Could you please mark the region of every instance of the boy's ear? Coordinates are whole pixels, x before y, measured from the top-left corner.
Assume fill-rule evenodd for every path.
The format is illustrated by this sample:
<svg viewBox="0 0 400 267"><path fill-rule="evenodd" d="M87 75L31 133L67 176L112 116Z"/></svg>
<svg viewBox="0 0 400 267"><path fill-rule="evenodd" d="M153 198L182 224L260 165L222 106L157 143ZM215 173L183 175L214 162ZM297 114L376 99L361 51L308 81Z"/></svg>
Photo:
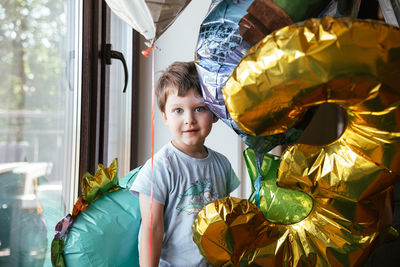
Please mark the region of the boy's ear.
<svg viewBox="0 0 400 267"><path fill-rule="evenodd" d="M218 117L214 114L213 115L213 123L216 123L218 121Z"/></svg>
<svg viewBox="0 0 400 267"><path fill-rule="evenodd" d="M161 113L164 123L167 124L167 117L165 113L166 112L161 111Z"/></svg>

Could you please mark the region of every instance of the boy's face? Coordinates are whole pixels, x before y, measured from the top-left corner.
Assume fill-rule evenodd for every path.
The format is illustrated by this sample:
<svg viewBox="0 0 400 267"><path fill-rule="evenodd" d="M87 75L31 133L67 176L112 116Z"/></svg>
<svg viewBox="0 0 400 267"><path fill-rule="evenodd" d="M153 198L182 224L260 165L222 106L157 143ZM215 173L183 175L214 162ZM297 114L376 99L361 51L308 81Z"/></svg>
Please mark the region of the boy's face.
<svg viewBox="0 0 400 267"><path fill-rule="evenodd" d="M178 96L176 92L169 94L166 102L165 111L161 113L165 123L169 128L173 136L173 144L180 150L187 154L195 157L204 155L205 149L203 145L206 138L210 132L212 127L212 123L216 122L218 118L214 116L205 104L203 98L193 89L188 92L185 96Z"/></svg>

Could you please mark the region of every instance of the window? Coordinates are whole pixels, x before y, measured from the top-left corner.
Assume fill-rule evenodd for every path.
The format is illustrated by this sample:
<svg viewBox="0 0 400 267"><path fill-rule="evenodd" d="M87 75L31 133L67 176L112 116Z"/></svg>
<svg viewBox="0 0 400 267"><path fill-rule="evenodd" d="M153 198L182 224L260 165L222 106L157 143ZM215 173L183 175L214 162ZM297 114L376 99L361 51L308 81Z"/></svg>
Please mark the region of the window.
<svg viewBox="0 0 400 267"><path fill-rule="evenodd" d="M81 1L59 0L47 0L27 1L1 1L0 6L0 78L0 250L0 265L13 266L51 266L50 257L50 244L54 234L54 226L69 210L76 194L75 173L78 156L77 151L79 143L79 122L81 47Z"/></svg>

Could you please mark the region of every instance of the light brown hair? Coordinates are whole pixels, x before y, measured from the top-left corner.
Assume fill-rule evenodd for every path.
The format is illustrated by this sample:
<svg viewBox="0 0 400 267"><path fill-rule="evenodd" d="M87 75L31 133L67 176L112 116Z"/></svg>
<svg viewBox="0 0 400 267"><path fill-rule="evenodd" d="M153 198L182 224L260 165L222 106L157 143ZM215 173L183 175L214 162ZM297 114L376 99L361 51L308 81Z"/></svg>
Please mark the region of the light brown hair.
<svg viewBox="0 0 400 267"><path fill-rule="evenodd" d="M168 95L172 93L177 92L178 96L184 96L191 90L195 90L202 97L202 93L199 80L197 71L194 62L190 62L175 62L170 65L165 71L163 71L161 76L158 80L155 90L155 93L157 97L157 102L161 112L165 112L165 107Z"/></svg>

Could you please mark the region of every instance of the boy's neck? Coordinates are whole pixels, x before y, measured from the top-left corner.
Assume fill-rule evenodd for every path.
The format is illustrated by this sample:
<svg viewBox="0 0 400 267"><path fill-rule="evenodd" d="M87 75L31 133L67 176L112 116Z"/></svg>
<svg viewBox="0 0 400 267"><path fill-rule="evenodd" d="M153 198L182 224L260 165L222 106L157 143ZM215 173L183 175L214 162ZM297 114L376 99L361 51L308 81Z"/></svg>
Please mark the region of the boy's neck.
<svg viewBox="0 0 400 267"><path fill-rule="evenodd" d="M190 148L184 147L182 147L173 140L171 142L174 147L185 154L191 157L196 158L205 158L208 156L208 152L207 148L203 145Z"/></svg>

